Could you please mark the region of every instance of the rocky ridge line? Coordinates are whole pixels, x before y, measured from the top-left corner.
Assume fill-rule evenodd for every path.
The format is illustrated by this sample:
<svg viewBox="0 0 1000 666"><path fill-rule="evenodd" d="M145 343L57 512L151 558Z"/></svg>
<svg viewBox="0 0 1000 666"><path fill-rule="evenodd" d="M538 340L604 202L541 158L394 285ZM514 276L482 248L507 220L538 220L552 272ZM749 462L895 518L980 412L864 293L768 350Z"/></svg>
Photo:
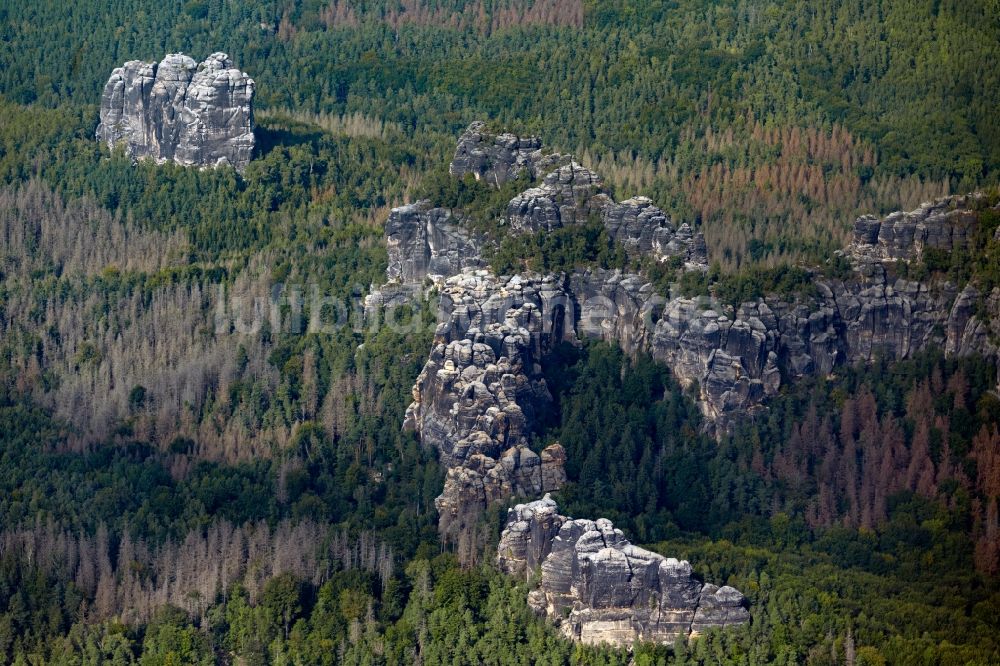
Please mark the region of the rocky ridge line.
<svg viewBox="0 0 1000 666"><path fill-rule="evenodd" d="M707 251L703 235L692 231L688 224L677 225L647 197L635 197L616 203L606 191L602 177L574 160L573 156L545 152L538 137L519 137L511 133L491 134L482 121L471 123L459 138L448 173L457 178L471 176L495 186L519 178L541 181L513 198L508 205L503 220L509 233L526 234L549 231L599 218L611 237L618 242L633 256L651 256L660 262L678 256L688 269L706 270L708 265Z"/></svg>
<svg viewBox="0 0 1000 666"><path fill-rule="evenodd" d="M95 138L111 147L122 143L132 158L151 158L160 163L171 161L187 166L212 167L228 163L243 172L250 160L255 142L253 131L253 100L256 88L253 79L235 67L227 54L216 52L200 63L183 54L169 54L159 63L130 61L112 71L101 98L100 121Z"/></svg>
<svg viewBox="0 0 1000 666"><path fill-rule="evenodd" d="M760 407L782 384L805 376L829 374L842 365L884 358L896 361L937 345L950 354L995 353L997 318L988 314L1000 311L1000 294L982 296L972 285L961 289L949 283L928 284L892 276L892 262L918 256L924 245L946 251L961 246L970 231L974 198L953 197L881 219L862 217L855 225L854 240L845 253L854 267L851 276L842 280L815 275L813 293L784 297L769 295L731 308L706 297L663 299L641 275L618 271L579 270L569 275L496 276L481 267L480 239L473 239L451 212L422 203L393 210L387 223L391 283L369 297L370 306L390 304L430 279L441 294L439 325L432 355L416 383L406 423L439 451L452 472L441 500L443 527L464 524L455 513L485 507L500 487L499 500L518 483L482 482L506 450L526 445L526 426L547 395L537 362L558 342L596 338L615 343L630 353L644 352L668 366L683 387L697 386L699 404L709 427L724 429ZM558 215L551 218L551 207L514 205L529 198L519 194L509 207L525 219L508 227L513 233L579 217L568 209L581 206L599 209L613 238L636 252L652 251L657 258L682 257L688 269L701 270L707 262L701 237L675 227L659 209L639 197L615 204L600 188L597 177L586 171L586 196L572 190L580 170L571 160L548 174ZM450 172L465 176L462 154L485 154L476 164L481 173L535 168L536 141L516 141L533 148L529 156L489 152L490 138L473 126L462 137ZM456 459L452 454L456 441L473 454ZM493 357L473 354L477 344L491 348ZM975 311L981 300L989 307L984 315ZM908 247L898 239L915 239ZM463 267L455 276L443 273ZM511 160L499 165L489 160Z"/></svg>
<svg viewBox="0 0 1000 666"><path fill-rule="evenodd" d="M557 444L537 456L527 446L532 417L550 401L538 361L559 342L597 338L618 344L629 353L645 352L669 367L682 386L697 386L698 401L709 427L723 429L756 410L786 382L810 375L826 376L842 365L884 358L899 360L938 345L949 354L996 353L1000 290L983 298L972 285L960 288L948 282L926 283L894 276L893 263L919 258L928 246L947 252L962 245L972 231L976 198L952 197L883 219L859 218L851 245L844 252L853 270L846 279L814 275L813 292L781 297L773 294L731 307L706 297L664 299L640 274L594 269L578 270L569 275L495 275L481 264L481 239L473 238L450 213L423 203L394 210L390 217L390 283L370 296L369 307L378 308L429 280L440 294L440 311L433 350L415 385L405 424L437 450L448 470L444 491L436 501L443 539L455 539L474 526L485 507L513 496L536 497L563 484L565 452ZM652 202L638 197L617 203L602 189L601 178L565 157L541 181L512 200L503 221L510 233L531 233L600 218L613 239L636 256L651 256L660 261L679 259L685 270L705 270L707 259L703 237L675 225ZM567 598L550 575L550 587L533 591L533 602L556 620L568 613L564 631L576 640L627 642L633 638L660 641L710 625L698 620L698 610L717 612L718 624L741 621L742 596L730 588L700 587L697 605L656 601L660 608L691 614L652 617L618 597L611 606L592 594ZM538 168L536 143L497 139L473 126L463 135L450 170L454 176L513 177ZM644 604L667 588L641 577L628 579ZM608 562L651 562L648 552L628 545L622 556L609 554ZM550 553L543 547L524 557L525 568L544 565ZM462 270L448 277L430 266ZM621 545L616 537L598 551ZM558 533L536 543L557 542Z"/></svg>

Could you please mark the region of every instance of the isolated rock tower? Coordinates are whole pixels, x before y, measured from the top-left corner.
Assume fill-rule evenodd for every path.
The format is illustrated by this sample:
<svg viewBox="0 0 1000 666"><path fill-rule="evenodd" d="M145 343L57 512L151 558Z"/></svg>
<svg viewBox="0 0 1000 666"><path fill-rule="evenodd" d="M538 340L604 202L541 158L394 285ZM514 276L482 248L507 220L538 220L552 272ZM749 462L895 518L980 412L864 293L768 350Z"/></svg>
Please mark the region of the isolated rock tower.
<svg viewBox="0 0 1000 666"><path fill-rule="evenodd" d="M169 54L159 64L132 60L113 70L102 94L99 126L96 133L96 138L112 147L122 143L133 158L151 158L159 162L173 161L186 166L213 166L230 164L242 172L249 163L254 146L253 117L254 80L234 66L226 53L214 53L200 63L183 54Z"/></svg>

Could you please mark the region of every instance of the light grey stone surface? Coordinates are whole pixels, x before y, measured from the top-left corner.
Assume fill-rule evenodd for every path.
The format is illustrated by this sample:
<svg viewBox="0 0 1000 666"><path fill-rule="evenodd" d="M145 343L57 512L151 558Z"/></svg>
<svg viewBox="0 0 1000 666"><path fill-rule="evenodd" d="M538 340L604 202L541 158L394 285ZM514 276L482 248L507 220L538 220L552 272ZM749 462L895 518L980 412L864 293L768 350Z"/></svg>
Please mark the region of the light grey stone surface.
<svg viewBox="0 0 1000 666"><path fill-rule="evenodd" d="M606 643L617 646L630 646L636 641L671 643L680 637L699 633L713 627L725 627L746 623L750 618L745 598L735 588L704 585L695 577L688 562L666 557L634 545L608 520L574 519L559 515L556 503L547 494L543 499L516 506L508 511L508 518L498 546L497 565L509 575L530 579L535 571L542 572L537 588L529 593L529 603L535 611L549 618L571 639L590 644Z"/></svg>
<svg viewBox="0 0 1000 666"><path fill-rule="evenodd" d="M242 172L250 161L255 141L253 131L253 101L255 86L253 79L235 67L225 53L214 53L199 64L184 54L169 54L159 63L131 61L113 70L101 97L100 121L96 133L97 139L111 147L122 143L133 158L152 158L158 162L173 161L183 165L205 167L229 164Z"/></svg>

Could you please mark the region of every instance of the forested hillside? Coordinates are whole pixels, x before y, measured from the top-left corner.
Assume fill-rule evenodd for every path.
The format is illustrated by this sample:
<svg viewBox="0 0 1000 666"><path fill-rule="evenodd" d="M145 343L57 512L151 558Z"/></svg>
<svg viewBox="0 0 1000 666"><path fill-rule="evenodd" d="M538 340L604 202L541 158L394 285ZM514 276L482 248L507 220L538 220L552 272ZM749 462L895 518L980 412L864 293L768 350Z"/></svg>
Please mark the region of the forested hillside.
<svg viewBox="0 0 1000 666"><path fill-rule="evenodd" d="M6 4L1 11L0 94L9 101L47 106L94 105L111 68L129 59L151 60L177 50L200 55L223 49L257 80L259 108L272 113L281 110L357 133L399 128L442 151L471 119L485 117L540 133L549 145L578 154L626 194L647 194L683 221L703 222L711 251L726 268L751 261L820 256L841 244L855 213L910 208L932 196L996 181L1000 127L995 116L1000 28L989 0L912 0L793 2L675 0L633 3L572 0L508 0L501 2L355 0L239 3L205 0L153 5L133 0L104 4L43 2Z"/></svg>
<svg viewBox="0 0 1000 666"><path fill-rule="evenodd" d="M525 589L489 566L504 509L490 513L482 566L464 567L438 539L435 501L445 478L436 456L400 425L434 333L435 307L421 300L397 310L393 327L364 317L364 296L386 279L383 225L391 207L424 195L487 219L519 189L494 191L445 175L456 136L474 118L535 133L601 173L618 199L640 193L706 235L714 269L685 278L683 290L703 293L710 278L727 302L757 294L764 284L805 289L810 276L792 262L823 263L844 244L856 215L910 207L939 194L996 186L1000 172L1000 10L989 0L759 1L404 0L0 2L0 664L848 664L990 664L1000 662L1000 412L993 361L928 355L900 365L878 363L787 387L759 417L718 439L706 435L697 406L666 368L601 344L559 349L542 368L554 400L532 444L563 443L570 483L557 498L567 514L611 517L635 542L692 562L704 578L739 587L749 599L752 624L672 646L637 645L633 652L575 645L527 609ZM257 150L245 173L138 163L95 142L99 96L113 66L181 50L199 58L226 50L257 83ZM533 245L500 244L496 264L563 271L583 262L622 268L629 260L595 226L584 226ZM972 257L933 256L915 269L996 283L997 239L981 237Z"/></svg>

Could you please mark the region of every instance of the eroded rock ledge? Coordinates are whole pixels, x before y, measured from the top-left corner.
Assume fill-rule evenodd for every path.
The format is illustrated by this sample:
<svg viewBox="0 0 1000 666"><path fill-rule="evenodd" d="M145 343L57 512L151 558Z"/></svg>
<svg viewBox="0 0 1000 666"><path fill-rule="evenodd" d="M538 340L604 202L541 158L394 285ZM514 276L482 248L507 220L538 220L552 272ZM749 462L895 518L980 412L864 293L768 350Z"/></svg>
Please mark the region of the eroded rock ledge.
<svg viewBox="0 0 1000 666"><path fill-rule="evenodd" d="M183 165L209 167L227 163L242 171L249 164L255 141L253 131L253 102L255 83L248 75L234 67L232 60L225 53L214 53L199 64L185 54L168 54L160 63L131 61L113 70L101 97L100 123L95 138L111 147L122 143L130 155L136 159L151 158L159 162L173 161Z"/></svg>
<svg viewBox="0 0 1000 666"><path fill-rule="evenodd" d="M547 495L543 499L510 508L498 548L497 564L504 572L527 580L540 569L540 583L529 594L529 603L536 612L549 618L569 638L589 644L606 643L617 646L630 646L636 641L671 643L680 637L696 635L710 628L742 624L750 620L744 596L733 587L704 584L693 576L691 564L633 546L609 520L572 519L559 514L557 503Z"/></svg>

